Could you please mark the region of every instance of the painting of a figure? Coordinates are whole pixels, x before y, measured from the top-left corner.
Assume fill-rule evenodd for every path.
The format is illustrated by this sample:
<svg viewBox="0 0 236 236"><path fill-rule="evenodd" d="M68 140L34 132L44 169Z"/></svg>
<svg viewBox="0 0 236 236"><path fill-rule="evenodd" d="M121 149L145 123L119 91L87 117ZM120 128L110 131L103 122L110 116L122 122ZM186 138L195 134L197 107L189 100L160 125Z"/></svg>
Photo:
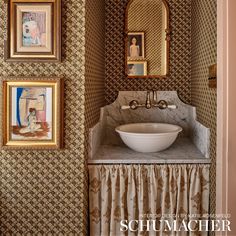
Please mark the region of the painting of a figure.
<svg viewBox="0 0 236 236"><path fill-rule="evenodd" d="M46 12L22 12L22 28L23 46L27 47L44 46L46 45Z"/></svg>
<svg viewBox="0 0 236 236"><path fill-rule="evenodd" d="M50 77L26 77L24 78L20 77L14 78L8 77L3 79L2 84L3 103L2 108L3 108L2 125L2 132L0 132L0 138L2 141L1 147L8 149L9 148L20 149L24 148L29 149L58 149L63 147L63 111L64 85L63 78L55 77L56 78Z"/></svg>
<svg viewBox="0 0 236 236"><path fill-rule="evenodd" d="M142 76L147 75L147 62L145 61L129 61L127 67L127 72L129 76Z"/></svg>
<svg viewBox="0 0 236 236"><path fill-rule="evenodd" d="M40 87L13 87L12 90L12 139L15 140L21 139L26 140L38 139L39 140L50 140L52 137L52 88Z"/></svg>
<svg viewBox="0 0 236 236"><path fill-rule="evenodd" d="M132 32L128 33L128 48L127 46L128 52L127 50L128 55L128 59L133 60L133 59L144 58L144 32Z"/></svg>

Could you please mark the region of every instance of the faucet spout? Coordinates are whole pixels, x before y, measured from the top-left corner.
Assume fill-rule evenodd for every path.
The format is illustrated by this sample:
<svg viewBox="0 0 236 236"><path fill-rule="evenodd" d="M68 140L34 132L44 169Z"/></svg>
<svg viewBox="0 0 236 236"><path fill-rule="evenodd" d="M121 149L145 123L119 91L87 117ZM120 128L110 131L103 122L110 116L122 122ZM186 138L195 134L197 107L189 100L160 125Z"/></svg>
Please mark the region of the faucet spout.
<svg viewBox="0 0 236 236"><path fill-rule="evenodd" d="M150 91L147 91L146 100L146 108L149 109L152 107L150 95Z"/></svg>
<svg viewBox="0 0 236 236"><path fill-rule="evenodd" d="M153 90L152 93L153 91L153 103L154 105L157 104L158 101L157 96L157 91Z"/></svg>

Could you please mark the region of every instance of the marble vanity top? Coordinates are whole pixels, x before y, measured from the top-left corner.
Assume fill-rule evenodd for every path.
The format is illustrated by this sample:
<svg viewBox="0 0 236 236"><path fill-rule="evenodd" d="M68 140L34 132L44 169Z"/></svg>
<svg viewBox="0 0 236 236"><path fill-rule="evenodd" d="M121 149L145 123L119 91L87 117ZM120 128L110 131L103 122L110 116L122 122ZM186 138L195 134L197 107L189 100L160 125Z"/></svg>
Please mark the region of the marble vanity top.
<svg viewBox="0 0 236 236"><path fill-rule="evenodd" d="M130 149L124 145L101 145L97 153L96 154L94 159L89 159L87 164L148 164L178 164L205 163L207 164L210 163L210 159L203 156L203 155L194 145L188 138L180 137L176 141L170 148L161 152L153 153L139 153L134 151Z"/></svg>
<svg viewBox="0 0 236 236"><path fill-rule="evenodd" d="M102 108L99 122L95 126L90 129L89 136L89 155L88 164L120 164L151 164L155 163L160 164L171 163L175 164L194 163L210 163L209 154L209 148L210 144L209 140L210 136L210 130L206 127L197 121L196 114L196 108L188 104L183 103L179 98L176 91L158 91L158 100L164 99L169 104L177 105L177 110L169 109L161 110L157 108L153 109L140 108L136 110L122 110L120 106L128 105L131 100L138 100L141 104L145 103L146 95L146 91L120 91L118 96L115 102ZM169 149L156 153L139 153L132 150L125 146L118 135L115 131L116 127L123 124L136 123L149 123L147 122L175 124L182 127L183 131L179 136L176 141Z"/></svg>

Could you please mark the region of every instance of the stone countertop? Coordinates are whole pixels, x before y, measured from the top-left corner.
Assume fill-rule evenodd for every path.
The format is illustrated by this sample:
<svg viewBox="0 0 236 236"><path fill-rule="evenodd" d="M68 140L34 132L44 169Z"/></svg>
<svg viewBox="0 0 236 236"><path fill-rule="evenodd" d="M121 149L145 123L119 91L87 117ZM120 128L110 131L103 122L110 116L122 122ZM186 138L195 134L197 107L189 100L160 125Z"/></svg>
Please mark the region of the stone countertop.
<svg viewBox="0 0 236 236"><path fill-rule="evenodd" d="M179 137L171 147L163 151L155 153L139 153L132 150L125 146L106 145L102 145L94 156L97 158L87 160L89 164L199 164L207 164L211 163L210 159L205 157L194 145L191 140L185 137Z"/></svg>

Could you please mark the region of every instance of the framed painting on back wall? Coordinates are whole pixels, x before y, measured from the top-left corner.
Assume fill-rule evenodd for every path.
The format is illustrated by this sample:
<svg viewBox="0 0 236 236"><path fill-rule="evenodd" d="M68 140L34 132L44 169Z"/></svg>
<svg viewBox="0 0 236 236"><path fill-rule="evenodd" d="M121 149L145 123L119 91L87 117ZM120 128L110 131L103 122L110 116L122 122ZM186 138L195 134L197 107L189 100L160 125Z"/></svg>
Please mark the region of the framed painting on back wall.
<svg viewBox="0 0 236 236"><path fill-rule="evenodd" d="M3 101L2 105L3 109L2 116L2 135L1 139L3 148L18 148L53 149L62 147L63 115L63 80L59 78L24 78L26 79L18 78L5 78L2 83L2 91Z"/></svg>
<svg viewBox="0 0 236 236"><path fill-rule="evenodd" d="M5 43L5 60L9 62L57 62L61 60L61 0L9 0L8 5L8 37Z"/></svg>

